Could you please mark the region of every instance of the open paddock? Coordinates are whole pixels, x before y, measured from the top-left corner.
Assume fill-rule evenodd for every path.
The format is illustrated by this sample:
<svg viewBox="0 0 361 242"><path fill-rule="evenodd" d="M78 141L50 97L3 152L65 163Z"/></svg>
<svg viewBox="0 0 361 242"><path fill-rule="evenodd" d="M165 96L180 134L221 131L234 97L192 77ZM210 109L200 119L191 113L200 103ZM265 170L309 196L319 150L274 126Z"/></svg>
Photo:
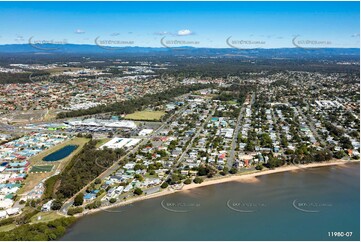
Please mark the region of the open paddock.
<svg viewBox="0 0 361 242"><path fill-rule="evenodd" d="M153 121L157 121L161 120L162 116L164 116L166 113L163 111L138 111L133 113L125 116L125 119L132 120L136 120Z"/></svg>

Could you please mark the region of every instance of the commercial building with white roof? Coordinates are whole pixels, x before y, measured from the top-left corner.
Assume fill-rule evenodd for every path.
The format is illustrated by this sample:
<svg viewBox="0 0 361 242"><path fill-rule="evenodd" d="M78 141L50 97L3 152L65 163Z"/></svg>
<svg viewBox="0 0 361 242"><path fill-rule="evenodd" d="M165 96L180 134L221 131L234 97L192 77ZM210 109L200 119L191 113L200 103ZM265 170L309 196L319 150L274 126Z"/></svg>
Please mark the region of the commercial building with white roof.
<svg viewBox="0 0 361 242"><path fill-rule="evenodd" d="M124 148L129 148L134 146L141 141L141 139L127 138L114 138L111 140L99 147L99 149L101 149L105 147L113 149L121 148L126 147Z"/></svg>

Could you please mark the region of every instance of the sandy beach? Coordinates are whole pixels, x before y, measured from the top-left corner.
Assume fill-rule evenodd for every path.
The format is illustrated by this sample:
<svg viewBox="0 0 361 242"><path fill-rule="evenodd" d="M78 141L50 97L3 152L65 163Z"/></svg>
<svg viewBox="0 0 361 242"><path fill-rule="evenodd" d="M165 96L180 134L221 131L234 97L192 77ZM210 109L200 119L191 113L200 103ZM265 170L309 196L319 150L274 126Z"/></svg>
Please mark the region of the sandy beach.
<svg viewBox="0 0 361 242"><path fill-rule="evenodd" d="M175 190L169 187L156 193L148 195L145 195L130 199L122 202L99 208L87 211L80 214L74 215L77 217L102 211L106 211L112 208L124 206L135 202L167 195L178 192L190 192L189 190L201 187L223 183L228 182L235 182L233 181L249 183L258 182L257 177L265 175L273 174L283 172L294 171L298 171L310 168L329 166L336 166L334 165L343 166L349 163L355 163L360 161L357 161L331 160L333 161L318 163L312 163L304 165L288 165L280 167L270 170L255 171L251 173L243 174L230 175L222 177L218 176L214 178L207 179L200 184L193 183L188 185L184 185L181 190Z"/></svg>

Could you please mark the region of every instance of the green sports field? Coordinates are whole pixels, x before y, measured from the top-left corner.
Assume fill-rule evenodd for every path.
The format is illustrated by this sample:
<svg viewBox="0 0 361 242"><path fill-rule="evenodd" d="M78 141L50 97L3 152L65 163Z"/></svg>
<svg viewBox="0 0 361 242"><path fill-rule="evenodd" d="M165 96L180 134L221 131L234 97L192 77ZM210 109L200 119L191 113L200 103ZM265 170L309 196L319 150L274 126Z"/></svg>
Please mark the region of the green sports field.
<svg viewBox="0 0 361 242"><path fill-rule="evenodd" d="M31 173L42 172L50 172L52 170L53 166L54 165L46 165L42 166L33 166L31 170L30 171Z"/></svg>
<svg viewBox="0 0 361 242"><path fill-rule="evenodd" d="M138 111L131 114L126 115L125 118L125 119L134 120L144 120L155 121L159 121L164 114L165 116L165 112L163 111Z"/></svg>

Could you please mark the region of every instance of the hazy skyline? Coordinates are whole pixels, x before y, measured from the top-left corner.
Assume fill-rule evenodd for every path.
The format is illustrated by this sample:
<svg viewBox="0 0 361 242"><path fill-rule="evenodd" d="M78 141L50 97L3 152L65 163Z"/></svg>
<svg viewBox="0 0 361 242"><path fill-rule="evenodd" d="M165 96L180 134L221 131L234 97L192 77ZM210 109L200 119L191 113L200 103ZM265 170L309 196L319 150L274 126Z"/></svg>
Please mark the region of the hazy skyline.
<svg viewBox="0 0 361 242"><path fill-rule="evenodd" d="M270 48L295 47L294 42L295 38L305 45L312 43L319 47L359 48L359 10L359 2L201 2L110 2L106 4L97 2L0 2L0 44L25 44L31 42L44 42L82 44L120 45L154 47L163 47L162 43L178 41L175 45L187 45L197 47L228 48L230 42L247 47Z"/></svg>

